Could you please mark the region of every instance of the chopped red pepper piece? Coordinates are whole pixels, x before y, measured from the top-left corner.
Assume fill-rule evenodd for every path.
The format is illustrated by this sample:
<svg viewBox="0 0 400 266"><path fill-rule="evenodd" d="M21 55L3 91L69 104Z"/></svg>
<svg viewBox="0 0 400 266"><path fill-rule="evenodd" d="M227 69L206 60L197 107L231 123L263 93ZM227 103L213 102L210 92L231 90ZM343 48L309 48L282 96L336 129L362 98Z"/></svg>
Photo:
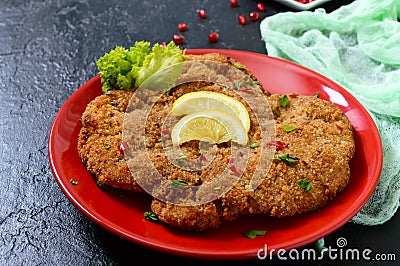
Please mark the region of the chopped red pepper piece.
<svg viewBox="0 0 400 266"><path fill-rule="evenodd" d="M92 121L89 121L88 123L91 127L96 128L96 123Z"/></svg>
<svg viewBox="0 0 400 266"><path fill-rule="evenodd" d="M169 129L165 129L167 128L163 129L160 131L164 134L170 134L171 132L171 130Z"/></svg>
<svg viewBox="0 0 400 266"><path fill-rule="evenodd" d="M268 141L270 142L266 143L266 147L270 147L275 146L276 148L276 150L281 150L285 147L285 143L281 141Z"/></svg>
<svg viewBox="0 0 400 266"><path fill-rule="evenodd" d="M234 158L232 157L226 159L226 163L229 164L234 162Z"/></svg>
<svg viewBox="0 0 400 266"><path fill-rule="evenodd" d="M240 176L242 173L240 170L236 169L237 168L233 165L229 168L233 173L235 175Z"/></svg>
<svg viewBox="0 0 400 266"><path fill-rule="evenodd" d="M122 152L128 148L128 143L124 141L122 142L121 143L118 147L119 152L124 153Z"/></svg>

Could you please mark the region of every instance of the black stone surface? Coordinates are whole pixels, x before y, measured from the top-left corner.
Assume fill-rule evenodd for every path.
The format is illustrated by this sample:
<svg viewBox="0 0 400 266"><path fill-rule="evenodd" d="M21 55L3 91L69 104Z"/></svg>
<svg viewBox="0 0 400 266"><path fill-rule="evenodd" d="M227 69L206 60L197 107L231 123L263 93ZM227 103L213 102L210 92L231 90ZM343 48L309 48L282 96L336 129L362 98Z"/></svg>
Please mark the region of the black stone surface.
<svg viewBox="0 0 400 266"><path fill-rule="evenodd" d="M233 261L208 261L169 255L139 246L109 232L95 224L75 208L64 195L56 183L50 169L47 156L47 138L52 121L62 105L74 91L97 73L96 61L102 54L118 45L128 47L138 40L154 42L170 41L177 30L177 23L186 22L189 29L182 34L185 38L184 48L219 48L243 50L267 54L260 36L259 24L262 19L278 12L291 11L287 7L270 0L265 0L266 11L260 14L260 20L244 26L237 24L237 16L253 11L259 1L239 0L240 7L232 10L228 0L221 1L147 0L140 1L94 0L22 0L10 1L0 0L0 200L0 265L135 265L141 263L152 265L163 263L171 265L269 265L278 264L315 265L336 264L351 265L356 264L365 265L367 261L343 260L305 261L282 261L278 259ZM379 226L369 227L350 223L325 238L327 246L336 246L336 241L340 236L347 239L349 248L371 249L373 253L393 253L400 262L400 215L396 214L389 222ZM321 6L330 11L352 1L336 0ZM217 43L209 43L207 37L211 31L218 31L221 37ZM200 8L206 9L208 17L204 20L199 19L195 11ZM394 262L372 261L372 265L396 264Z"/></svg>

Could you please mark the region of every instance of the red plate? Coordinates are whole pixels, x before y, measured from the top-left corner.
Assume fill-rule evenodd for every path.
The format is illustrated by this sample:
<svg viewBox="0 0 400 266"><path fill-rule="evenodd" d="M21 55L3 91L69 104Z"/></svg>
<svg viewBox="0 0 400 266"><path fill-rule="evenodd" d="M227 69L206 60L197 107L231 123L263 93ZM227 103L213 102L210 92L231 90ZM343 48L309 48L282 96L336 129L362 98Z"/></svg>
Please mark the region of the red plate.
<svg viewBox="0 0 400 266"><path fill-rule="evenodd" d="M267 245L269 249L289 249L302 247L330 234L350 220L365 204L373 192L381 173L383 152L379 133L374 122L366 110L353 96L340 86L327 78L301 66L282 60L255 53L231 50L200 49L186 51L192 54L201 54L211 52L219 52L233 58L247 66L271 93L288 94L294 92L304 95L313 95L319 92L319 97L333 102L348 116L355 130L356 150L355 157L351 164L351 176L349 184L341 194L319 211L295 217L282 219L271 218L265 215L242 217L237 221L223 224L221 228L199 233L193 232L185 232L145 220L142 213L150 209L151 199L143 194L128 193L124 196L109 190L101 190L82 164L77 152L77 138L81 126L79 120L87 104L102 92L99 76L94 77L77 90L64 104L55 118L49 134L48 145L48 156L55 179L66 196L79 210L99 225L129 240L149 248L177 255L200 258L215 259L237 259L256 258L258 250ZM267 235L248 240L241 232L253 229L267 229ZM70 179L77 181L77 185L71 184Z"/></svg>

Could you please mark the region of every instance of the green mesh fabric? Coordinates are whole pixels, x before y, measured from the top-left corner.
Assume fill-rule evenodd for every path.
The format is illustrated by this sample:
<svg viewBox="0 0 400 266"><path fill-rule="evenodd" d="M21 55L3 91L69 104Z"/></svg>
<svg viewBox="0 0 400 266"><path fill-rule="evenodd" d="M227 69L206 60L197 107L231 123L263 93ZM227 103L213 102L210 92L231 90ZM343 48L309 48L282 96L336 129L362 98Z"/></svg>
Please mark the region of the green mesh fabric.
<svg viewBox="0 0 400 266"><path fill-rule="evenodd" d="M382 224L390 219L396 211L399 205L400 191L400 24L398 20L400 12L400 0L356 0L350 4L342 7L330 13L321 8L314 11L292 12L280 13L265 19L261 22L260 28L262 38L265 42L268 55L292 61L321 73L340 84L356 97L370 113L375 121L380 133L384 149L383 168L378 185L372 196L363 208L351 221L355 223L370 225Z"/></svg>

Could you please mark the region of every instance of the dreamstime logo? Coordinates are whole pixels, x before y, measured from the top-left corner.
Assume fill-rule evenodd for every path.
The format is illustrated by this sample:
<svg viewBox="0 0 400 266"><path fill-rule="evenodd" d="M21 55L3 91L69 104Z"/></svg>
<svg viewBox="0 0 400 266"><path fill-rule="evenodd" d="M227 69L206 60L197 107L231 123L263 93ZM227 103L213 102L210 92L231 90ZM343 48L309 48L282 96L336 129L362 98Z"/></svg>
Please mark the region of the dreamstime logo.
<svg viewBox="0 0 400 266"><path fill-rule="evenodd" d="M324 248L319 252L315 249L306 248L301 250L295 249L288 250L282 249L269 249L267 244L262 248L257 251L257 255L258 259L263 260L268 258L271 260L275 257L280 260L321 260L325 259L334 260L343 260L358 261L362 260L371 261L396 261L396 254L392 253L374 253L371 249L367 248L361 250L356 248L347 248L347 239L343 237L339 237L336 241L336 247L329 246Z"/></svg>
<svg viewBox="0 0 400 266"><path fill-rule="evenodd" d="M347 244L347 240L345 238L341 237L337 239L336 243L339 248L345 247Z"/></svg>
<svg viewBox="0 0 400 266"><path fill-rule="evenodd" d="M276 148L264 145L269 141L273 140L275 136L275 125L272 112L264 94L260 89L258 83L253 80L243 71L237 67L212 61L188 61L164 69L151 76L134 92L126 111L122 131L122 140L126 143L128 148L124 150L125 159L132 174L139 185L148 193L159 200L173 204L191 206L211 202L226 193L234 187L246 170L251 152L249 145L240 145L232 141L229 148L230 154L224 154L225 158L234 158L234 166L224 163L225 169L217 173L209 170L210 174L205 182L201 181L199 185L189 185L176 179L173 181L169 179L171 173L184 175L201 171L212 168L211 164L218 154L215 146L200 140L197 150L202 154L201 160L190 158L185 154L185 150L172 144L171 138L165 137L179 120L179 117L174 116L171 112L171 97L170 92L182 85L188 84L197 88L213 85L217 86L223 91L238 95L244 101L254 114L253 123L258 124L260 133L260 152L256 166L248 184L248 189L253 190L258 187L268 172ZM159 130L161 141L155 141L154 130ZM222 121L218 121L228 132L231 136L236 132L230 132Z"/></svg>

